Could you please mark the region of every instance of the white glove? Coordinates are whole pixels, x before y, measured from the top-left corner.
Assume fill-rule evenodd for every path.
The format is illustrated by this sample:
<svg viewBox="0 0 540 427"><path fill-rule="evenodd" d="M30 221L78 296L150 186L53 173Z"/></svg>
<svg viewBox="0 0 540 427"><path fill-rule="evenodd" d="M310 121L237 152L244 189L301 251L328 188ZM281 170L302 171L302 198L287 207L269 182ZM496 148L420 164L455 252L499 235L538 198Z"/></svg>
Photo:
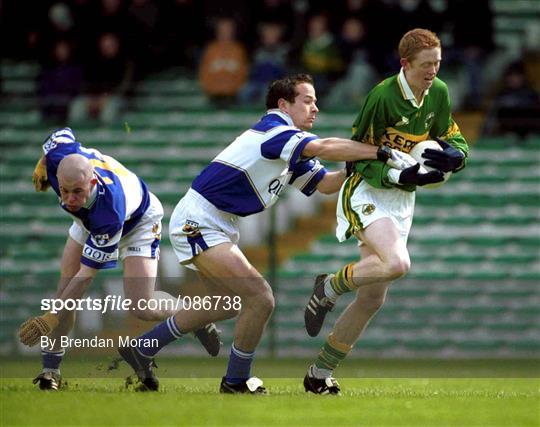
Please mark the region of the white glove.
<svg viewBox="0 0 540 427"><path fill-rule="evenodd" d="M415 165L417 162L413 157L408 154L402 152L394 149L391 149L392 154L390 158L386 162L386 164L395 169L402 170Z"/></svg>

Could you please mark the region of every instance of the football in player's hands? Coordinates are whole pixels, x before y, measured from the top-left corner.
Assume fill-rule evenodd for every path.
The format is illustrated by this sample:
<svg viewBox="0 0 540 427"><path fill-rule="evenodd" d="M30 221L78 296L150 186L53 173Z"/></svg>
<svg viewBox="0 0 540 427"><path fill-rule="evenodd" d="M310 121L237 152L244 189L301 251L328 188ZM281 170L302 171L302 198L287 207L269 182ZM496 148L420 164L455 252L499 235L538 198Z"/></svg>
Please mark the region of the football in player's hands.
<svg viewBox="0 0 540 427"><path fill-rule="evenodd" d="M433 171L440 171L443 175L443 180L435 183L430 183L423 186L425 188L437 188L443 185L451 176L452 172L445 172L440 169L433 166L425 156L429 152L434 152L443 153L443 149L437 141L431 140L428 140L417 143L409 153L421 166L419 173L425 173Z"/></svg>

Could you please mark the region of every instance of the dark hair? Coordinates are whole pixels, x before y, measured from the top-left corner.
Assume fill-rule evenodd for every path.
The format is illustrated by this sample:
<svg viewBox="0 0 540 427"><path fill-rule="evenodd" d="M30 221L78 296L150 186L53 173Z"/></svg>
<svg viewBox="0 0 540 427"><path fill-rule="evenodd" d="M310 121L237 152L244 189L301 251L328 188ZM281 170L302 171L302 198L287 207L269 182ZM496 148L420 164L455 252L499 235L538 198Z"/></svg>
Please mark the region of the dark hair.
<svg viewBox="0 0 540 427"><path fill-rule="evenodd" d="M266 108L271 109L278 108L278 101L282 98L289 102L294 103L296 95L297 97L296 85L303 83L314 85L313 78L308 74L297 74L295 75L289 76L272 82L269 87L266 98Z"/></svg>

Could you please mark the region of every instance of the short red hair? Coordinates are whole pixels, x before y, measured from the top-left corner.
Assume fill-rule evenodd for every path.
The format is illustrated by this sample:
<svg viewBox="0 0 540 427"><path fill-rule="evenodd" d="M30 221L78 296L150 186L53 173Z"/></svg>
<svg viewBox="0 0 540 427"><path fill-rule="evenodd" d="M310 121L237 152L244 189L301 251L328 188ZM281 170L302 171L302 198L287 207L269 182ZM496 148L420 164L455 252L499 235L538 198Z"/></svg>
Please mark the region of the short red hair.
<svg viewBox="0 0 540 427"><path fill-rule="evenodd" d="M435 33L429 30L417 28L407 32L400 40L398 50L400 57L412 61L419 52L426 49L440 48L441 44L440 40Z"/></svg>

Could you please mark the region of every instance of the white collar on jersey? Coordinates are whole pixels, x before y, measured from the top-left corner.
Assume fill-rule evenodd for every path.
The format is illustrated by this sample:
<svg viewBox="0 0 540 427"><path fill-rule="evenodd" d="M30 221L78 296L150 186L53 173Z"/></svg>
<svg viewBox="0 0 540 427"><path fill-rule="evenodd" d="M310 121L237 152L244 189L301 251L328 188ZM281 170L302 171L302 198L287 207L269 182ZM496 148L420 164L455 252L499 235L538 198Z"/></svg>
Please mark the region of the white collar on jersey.
<svg viewBox="0 0 540 427"><path fill-rule="evenodd" d="M277 109L269 109L266 114L275 114L279 116L285 120L289 126L295 126L293 122L291 117L286 113L283 112L276 108Z"/></svg>
<svg viewBox="0 0 540 427"><path fill-rule="evenodd" d="M407 81L405 75L404 70L405 69L401 68L398 77L398 83L402 92L403 97L411 102L414 107L419 108L423 105L424 97L429 93L429 89L426 89L422 98L422 101L418 104L414 95Z"/></svg>
<svg viewBox="0 0 540 427"><path fill-rule="evenodd" d="M90 195L86 203L83 207L87 209L89 209L95 201L97 194L98 188L97 188L99 184L99 180L98 180L91 191Z"/></svg>

